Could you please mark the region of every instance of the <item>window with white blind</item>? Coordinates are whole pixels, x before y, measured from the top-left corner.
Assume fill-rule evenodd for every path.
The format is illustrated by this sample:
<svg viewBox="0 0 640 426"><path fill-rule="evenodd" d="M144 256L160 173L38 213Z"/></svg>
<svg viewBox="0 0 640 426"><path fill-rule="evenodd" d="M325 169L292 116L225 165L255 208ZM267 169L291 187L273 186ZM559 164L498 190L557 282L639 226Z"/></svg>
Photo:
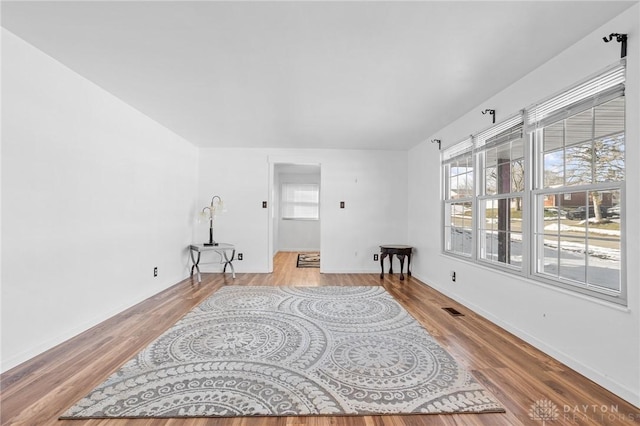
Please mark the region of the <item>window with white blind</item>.
<svg viewBox="0 0 640 426"><path fill-rule="evenodd" d="M481 173L478 198L479 259L519 269L522 267L522 254L523 232L522 223L524 203L525 176L523 120L520 114L477 135L476 140L476 155Z"/></svg>
<svg viewBox="0 0 640 426"><path fill-rule="evenodd" d="M625 65L623 61L574 86L523 110L518 114L447 149L442 153L443 189L443 252L532 279L620 304L626 304L626 285L624 277L624 242L622 238L624 226L625 160Z"/></svg>
<svg viewBox="0 0 640 426"><path fill-rule="evenodd" d="M445 187L445 202L444 250L450 253L471 258L473 250L473 229L474 169L471 148L471 139L456 145L453 149L445 151L443 164Z"/></svg>
<svg viewBox="0 0 640 426"><path fill-rule="evenodd" d="M319 220L319 184L283 183L281 187L281 218L289 220Z"/></svg>
<svg viewBox="0 0 640 426"><path fill-rule="evenodd" d="M536 220L533 227L534 257L533 273L543 279L547 279L567 288L575 288L587 293L608 296L614 299L622 298L625 292L622 276L622 260L623 190L625 178L625 119L624 66L621 64L594 78L532 108L530 115L535 154L538 165L533 191Z"/></svg>

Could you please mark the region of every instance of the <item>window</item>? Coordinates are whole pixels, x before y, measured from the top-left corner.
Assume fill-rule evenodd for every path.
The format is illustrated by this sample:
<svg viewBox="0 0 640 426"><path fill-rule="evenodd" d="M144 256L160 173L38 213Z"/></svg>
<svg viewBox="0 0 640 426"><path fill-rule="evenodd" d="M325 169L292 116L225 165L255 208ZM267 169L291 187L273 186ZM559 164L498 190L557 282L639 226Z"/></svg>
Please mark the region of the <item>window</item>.
<svg viewBox="0 0 640 426"><path fill-rule="evenodd" d="M478 225L480 249L478 257L482 260L520 269L522 265L522 221L523 197L525 186L524 140L522 116L519 115L476 136L477 158L480 163L482 180L478 200Z"/></svg>
<svg viewBox="0 0 640 426"><path fill-rule="evenodd" d="M445 156L450 157L444 162L445 190L445 228L444 233L445 251L467 257L472 256L473 242L473 231L472 227L473 221L474 175L473 158L471 150L471 139L457 145L455 150L445 151Z"/></svg>
<svg viewBox="0 0 640 426"><path fill-rule="evenodd" d="M615 88L606 96L601 96L588 104L567 113L567 117L541 126L534 133L535 146L540 158L539 178L534 189L537 208L536 215L544 219L536 222L534 232L536 247L535 273L568 285L615 295L622 294L621 263L621 220L619 207L622 196L622 186L625 176L625 99L621 88ZM547 207L557 207L559 214L550 218L544 216Z"/></svg>
<svg viewBox="0 0 640 426"><path fill-rule="evenodd" d="M444 252L550 284L618 303L626 304L626 290L623 274L624 247L621 236L624 225L625 161L625 65L623 61L599 74L557 95L551 97L443 152L442 159L443 181Z"/></svg>
<svg viewBox="0 0 640 426"><path fill-rule="evenodd" d="M319 220L319 184L314 184L283 183L281 189L281 219L306 220Z"/></svg>

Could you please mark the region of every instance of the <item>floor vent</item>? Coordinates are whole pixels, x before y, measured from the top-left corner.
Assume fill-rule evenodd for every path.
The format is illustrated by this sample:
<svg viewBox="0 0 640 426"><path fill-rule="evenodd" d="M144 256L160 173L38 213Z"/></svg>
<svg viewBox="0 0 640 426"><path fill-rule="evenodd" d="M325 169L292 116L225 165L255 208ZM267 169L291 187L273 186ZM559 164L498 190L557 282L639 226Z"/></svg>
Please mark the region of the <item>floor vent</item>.
<svg viewBox="0 0 640 426"><path fill-rule="evenodd" d="M463 316L465 315L454 308L450 307L444 307L446 308L441 308L453 316Z"/></svg>

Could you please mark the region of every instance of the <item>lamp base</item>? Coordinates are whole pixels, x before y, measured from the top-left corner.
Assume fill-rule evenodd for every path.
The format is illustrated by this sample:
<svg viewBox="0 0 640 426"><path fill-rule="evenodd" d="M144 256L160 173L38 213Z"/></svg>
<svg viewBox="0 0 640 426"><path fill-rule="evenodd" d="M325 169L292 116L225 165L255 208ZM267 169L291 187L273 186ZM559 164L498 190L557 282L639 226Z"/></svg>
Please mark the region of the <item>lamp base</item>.
<svg viewBox="0 0 640 426"><path fill-rule="evenodd" d="M220 245L216 242L212 243L206 243L202 244L205 246L216 246Z"/></svg>

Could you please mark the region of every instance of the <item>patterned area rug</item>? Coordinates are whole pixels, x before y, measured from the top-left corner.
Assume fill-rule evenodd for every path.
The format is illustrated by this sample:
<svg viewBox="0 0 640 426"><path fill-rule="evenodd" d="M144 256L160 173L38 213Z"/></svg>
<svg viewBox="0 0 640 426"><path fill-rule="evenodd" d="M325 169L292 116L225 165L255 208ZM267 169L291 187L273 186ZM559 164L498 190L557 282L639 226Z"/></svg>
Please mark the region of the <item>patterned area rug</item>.
<svg viewBox="0 0 640 426"><path fill-rule="evenodd" d="M297 258L297 262L296 266L299 268L320 268L320 253L315 253L299 253Z"/></svg>
<svg viewBox="0 0 640 426"><path fill-rule="evenodd" d="M205 417L398 414L423 413L502 412L500 404L464 369L381 287L257 287L229 286L221 289L190 312L171 328L65 413L62 418Z"/></svg>

